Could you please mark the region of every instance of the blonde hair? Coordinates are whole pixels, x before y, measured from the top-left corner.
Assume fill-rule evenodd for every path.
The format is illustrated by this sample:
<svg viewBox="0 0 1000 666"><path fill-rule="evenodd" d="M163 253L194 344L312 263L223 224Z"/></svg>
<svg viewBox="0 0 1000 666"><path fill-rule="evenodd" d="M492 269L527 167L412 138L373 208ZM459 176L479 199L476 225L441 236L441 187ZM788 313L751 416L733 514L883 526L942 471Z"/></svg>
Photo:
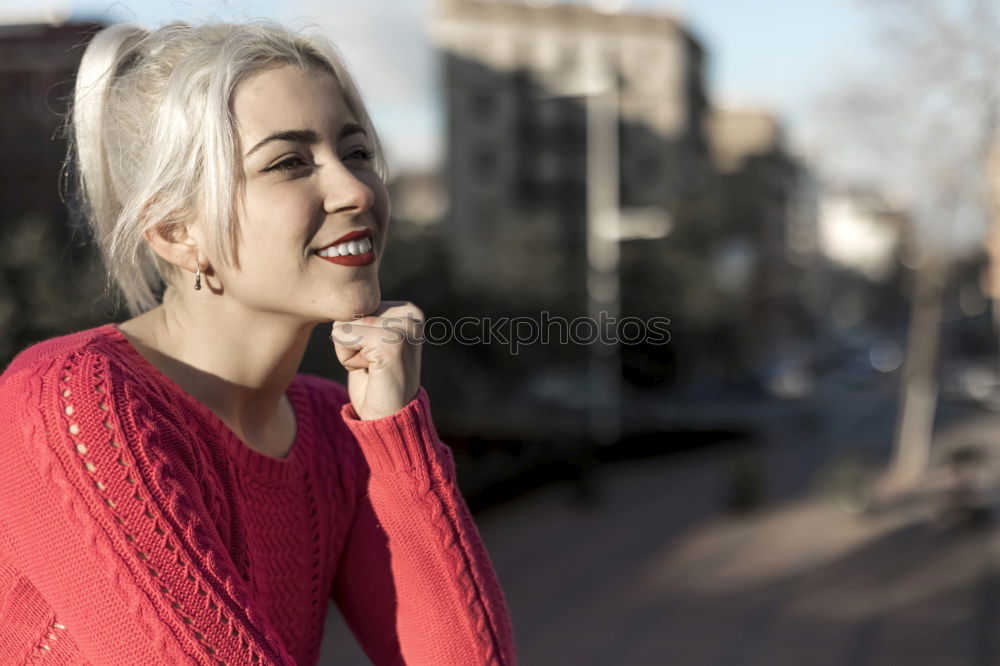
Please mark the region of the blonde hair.
<svg viewBox="0 0 1000 666"><path fill-rule="evenodd" d="M317 31L314 35L294 32L272 21L261 20L243 24L215 23L192 25L178 20L151 31L129 24L114 24L96 33L84 50L64 128L69 143L65 166L74 166L78 203L106 265L108 290L116 285L133 316L154 307L174 268L153 251L144 239L145 232L160 225L179 225L201 210L210 226L210 242L229 261L239 268L236 205L245 185L240 164L241 148L231 101L239 83L256 73L284 63L306 71L311 67L331 73L339 83L347 104L373 141L376 170L385 179L387 175L381 143L357 89L335 47Z"/></svg>

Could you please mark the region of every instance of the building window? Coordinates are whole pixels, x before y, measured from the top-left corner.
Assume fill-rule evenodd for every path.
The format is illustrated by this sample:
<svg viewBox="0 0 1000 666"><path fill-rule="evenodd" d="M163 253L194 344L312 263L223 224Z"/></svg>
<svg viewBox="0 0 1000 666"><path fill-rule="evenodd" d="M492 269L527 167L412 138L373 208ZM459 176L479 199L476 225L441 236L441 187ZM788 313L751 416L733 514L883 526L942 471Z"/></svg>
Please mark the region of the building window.
<svg viewBox="0 0 1000 666"><path fill-rule="evenodd" d="M555 127L559 124L561 117L560 100L553 99L537 101L535 109L537 118L540 125L547 128Z"/></svg>
<svg viewBox="0 0 1000 666"><path fill-rule="evenodd" d="M495 95L491 93L482 91L478 91L471 94L469 106L471 114L477 121L485 123L491 122L495 118L496 114L497 99Z"/></svg>
<svg viewBox="0 0 1000 666"><path fill-rule="evenodd" d="M536 157L536 170L538 178L542 181L548 183L553 183L559 181L561 174L560 156L556 153L551 151L540 151Z"/></svg>
<svg viewBox="0 0 1000 666"><path fill-rule="evenodd" d="M653 185L659 182L662 176L662 159L658 157L646 154L641 156L637 161L637 165L638 177L645 186Z"/></svg>
<svg viewBox="0 0 1000 666"><path fill-rule="evenodd" d="M471 157L471 168L476 179L481 182L487 182L495 178L497 174L497 156L496 151L488 147L481 146L473 150Z"/></svg>

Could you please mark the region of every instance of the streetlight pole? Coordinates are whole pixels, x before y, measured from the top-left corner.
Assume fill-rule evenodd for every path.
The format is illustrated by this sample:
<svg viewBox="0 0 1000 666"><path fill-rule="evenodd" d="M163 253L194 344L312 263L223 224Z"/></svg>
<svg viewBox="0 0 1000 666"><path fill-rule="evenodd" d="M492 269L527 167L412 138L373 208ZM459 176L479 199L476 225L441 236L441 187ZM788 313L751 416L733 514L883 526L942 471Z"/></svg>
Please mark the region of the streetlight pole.
<svg viewBox="0 0 1000 666"><path fill-rule="evenodd" d="M619 96L617 75L604 66L593 73L591 93L587 97L587 233L586 237L588 314L598 331L598 340L589 345L589 428L598 446L606 446L617 442L621 433L621 357L616 332L606 330L608 321L618 321L620 309L619 266L620 262L619 203Z"/></svg>

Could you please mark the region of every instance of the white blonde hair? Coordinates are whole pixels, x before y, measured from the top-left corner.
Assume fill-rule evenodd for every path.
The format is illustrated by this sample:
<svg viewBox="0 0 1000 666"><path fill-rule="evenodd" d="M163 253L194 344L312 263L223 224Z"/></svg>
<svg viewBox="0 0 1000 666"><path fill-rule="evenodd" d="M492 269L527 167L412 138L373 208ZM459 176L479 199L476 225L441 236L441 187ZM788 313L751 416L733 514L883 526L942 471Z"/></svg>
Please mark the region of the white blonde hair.
<svg viewBox="0 0 1000 666"><path fill-rule="evenodd" d="M114 24L96 33L84 50L64 128L68 141L67 166L74 167L77 202L107 267L107 287L117 286L133 316L154 307L174 267L157 255L144 239L145 232L160 225L179 225L203 211L213 247L239 268L236 205L245 185L239 159L242 153L232 104L237 85L259 71L287 63L306 71L311 67L330 73L339 83L349 108L372 139L377 172L386 179L386 168L381 143L357 89L335 47L320 33L294 32L274 22L262 20L242 24L216 23L197 25L176 21L151 31L129 24Z"/></svg>

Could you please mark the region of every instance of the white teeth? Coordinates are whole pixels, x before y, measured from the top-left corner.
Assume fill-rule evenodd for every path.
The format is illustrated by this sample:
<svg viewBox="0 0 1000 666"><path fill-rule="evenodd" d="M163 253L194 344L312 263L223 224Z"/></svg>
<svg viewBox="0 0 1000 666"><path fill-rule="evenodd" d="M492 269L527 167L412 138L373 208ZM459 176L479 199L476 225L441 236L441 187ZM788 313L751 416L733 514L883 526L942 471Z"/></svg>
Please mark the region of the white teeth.
<svg viewBox="0 0 1000 666"><path fill-rule="evenodd" d="M355 255L364 254L373 248L370 238L365 237L359 240L355 240L349 241L322 249L317 252L320 256L328 257L343 256L350 254Z"/></svg>

